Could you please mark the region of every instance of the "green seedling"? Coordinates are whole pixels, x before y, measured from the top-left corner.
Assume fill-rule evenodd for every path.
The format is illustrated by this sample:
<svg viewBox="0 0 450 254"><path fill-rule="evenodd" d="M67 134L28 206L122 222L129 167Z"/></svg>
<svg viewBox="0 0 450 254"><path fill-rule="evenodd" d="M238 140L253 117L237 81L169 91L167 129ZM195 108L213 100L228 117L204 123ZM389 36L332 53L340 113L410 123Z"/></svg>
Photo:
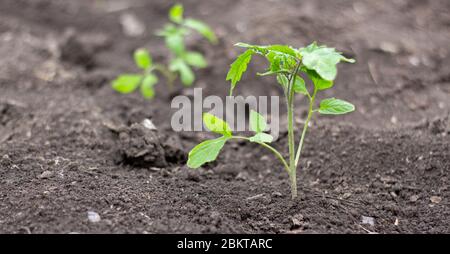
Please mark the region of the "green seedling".
<svg viewBox="0 0 450 254"><path fill-rule="evenodd" d="M196 19L184 17L184 7L180 4L176 4L169 10L169 18L171 22L166 24L163 29L157 31L157 35L164 37L166 46L172 54L169 63L168 68L171 72L179 74L182 83L186 86L191 86L195 80L195 75L191 67L198 68L203 68L207 67L207 61L201 53L187 50L185 43L186 36L188 36L191 31L195 31L207 39L210 43L215 44L218 42L215 34L209 26L201 21Z"/></svg>
<svg viewBox="0 0 450 254"><path fill-rule="evenodd" d="M240 139L259 144L271 151L280 161L290 178L291 194L293 199L297 197L297 169L309 123L314 113L326 115L337 115L349 113L355 110L355 106L346 101L334 98L323 99L317 107L316 99L319 92L333 87L337 72L337 64L342 61L352 63L356 61L346 58L333 48L318 45L313 43L306 47L298 49L285 45L277 45L261 46L239 43L235 46L246 48L245 52L238 56L236 60L232 63L226 79L231 81L230 96L238 83L254 55L262 55L268 60L269 64L268 70L263 73L258 73L259 76L275 76L284 93L287 107L288 139L288 146L289 154L287 159L270 144L273 140L272 136L264 132L267 126L265 118L253 109L250 113L250 130L255 133L252 137L234 136L227 122L209 113L203 113L203 123L210 131L222 135L219 138L205 141L196 146L190 151L187 165L191 168L197 168L208 162L214 161L227 141L234 139ZM296 148L295 142L294 123L294 97L297 93L303 95L309 100L309 110ZM302 76L309 78L312 82L311 87L307 87L306 83Z"/></svg>
<svg viewBox="0 0 450 254"><path fill-rule="evenodd" d="M163 29L157 32L157 35L164 37L166 46L170 50L171 54L168 66L153 62L150 53L145 49L137 49L134 53L134 60L135 64L142 72L138 74L123 74L118 76L112 83L113 89L123 94L131 93L135 91L139 88L141 93L145 98L150 99L154 97L155 93L154 86L159 80L156 71L166 77L170 91L179 74L181 81L184 86L191 86L195 80L195 75L192 68L203 68L207 67L207 62L205 58L201 53L187 50L185 44L185 38L193 30L197 32L214 44L217 44L217 37L210 27L206 24L196 19L188 18L183 18L184 9L181 4L177 4L170 9L169 14L170 23L165 25Z"/></svg>
<svg viewBox="0 0 450 254"><path fill-rule="evenodd" d="M167 79L169 84L173 83L174 77L173 75L163 64L153 63L152 58L149 52L145 49L141 49L137 49L134 53L134 61L136 66L141 69L141 73L127 74L123 74L118 76L112 83L113 89L123 94L131 93L140 88L140 91L143 97L149 99L153 98L155 94L154 85L158 83L159 79L155 72L158 71L164 75Z"/></svg>

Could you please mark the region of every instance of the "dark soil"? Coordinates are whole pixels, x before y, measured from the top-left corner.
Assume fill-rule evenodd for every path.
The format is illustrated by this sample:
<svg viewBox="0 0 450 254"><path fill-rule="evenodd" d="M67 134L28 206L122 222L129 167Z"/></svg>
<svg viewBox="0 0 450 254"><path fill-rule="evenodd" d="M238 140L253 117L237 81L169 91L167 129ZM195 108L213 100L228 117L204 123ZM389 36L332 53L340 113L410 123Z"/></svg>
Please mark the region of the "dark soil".
<svg viewBox="0 0 450 254"><path fill-rule="evenodd" d="M119 95L110 88L109 81L122 71L134 71L130 54L136 47L147 46L159 61L164 61L164 43L151 32L164 24L171 2L161 0L107 1L1 0L0 9L0 233L108 233L112 232L153 233L450 233L450 4L449 0L355 1L279 0L199 1L183 1L188 16L204 19L214 27L220 38L220 46L211 46L195 36L190 39L189 46L205 53L211 66L198 72L196 87L204 87L204 94L226 95L229 85L224 79L228 66L239 50L232 47L235 42L280 43L302 46L314 40L334 46L358 62L353 65L342 65L335 88L325 92L324 96L335 96L356 103L357 112L343 117L316 118L307 139L299 176L299 200L291 201L287 176L277 161L262 148L246 143L228 144L216 162L195 171L184 166L188 150L206 137L200 133L174 133L170 127L170 94L162 83L157 86L157 99L147 102L139 94ZM245 95L280 94L271 78L254 78L253 74L247 74L236 92ZM123 33L119 17L125 13L133 14L146 25L145 33L137 37L128 37ZM150 118L158 130L146 130L139 123ZM299 98L298 120L304 117L305 105ZM251 65L249 73L261 71L262 61ZM286 137L273 144L286 152ZM87 212L100 214L100 221L91 222ZM191 94L191 88L181 93Z"/></svg>

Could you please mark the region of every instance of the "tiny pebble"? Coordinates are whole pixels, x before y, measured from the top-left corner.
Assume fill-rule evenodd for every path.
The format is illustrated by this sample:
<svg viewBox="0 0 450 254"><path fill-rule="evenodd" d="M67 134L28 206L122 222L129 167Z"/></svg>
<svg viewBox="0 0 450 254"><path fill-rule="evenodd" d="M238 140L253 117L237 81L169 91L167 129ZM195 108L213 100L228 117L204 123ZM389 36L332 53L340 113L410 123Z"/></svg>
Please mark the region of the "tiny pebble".
<svg viewBox="0 0 450 254"><path fill-rule="evenodd" d="M283 197L283 194L280 192L276 192L278 191L274 192L273 191L272 196L277 197Z"/></svg>
<svg viewBox="0 0 450 254"><path fill-rule="evenodd" d="M88 211L88 218L90 222L95 223L100 221L101 219L100 215L97 213L92 211Z"/></svg>
<svg viewBox="0 0 450 254"><path fill-rule="evenodd" d="M416 202L419 198L419 196L417 195L413 195L410 197L410 201L412 202Z"/></svg>
<svg viewBox="0 0 450 254"><path fill-rule="evenodd" d="M373 217L365 216L360 217L362 218L362 224L367 224L373 226L374 226L375 222L375 219Z"/></svg>
<svg viewBox="0 0 450 254"><path fill-rule="evenodd" d="M439 204L442 200L442 198L438 196L431 196L430 199L431 202L437 204Z"/></svg>
<svg viewBox="0 0 450 254"><path fill-rule="evenodd" d="M142 125L146 128L152 130L157 130L156 126L154 125L152 121L148 119L144 119L142 122Z"/></svg>
<svg viewBox="0 0 450 254"><path fill-rule="evenodd" d="M53 172L47 170L45 171L38 176L39 179L47 179L53 176Z"/></svg>

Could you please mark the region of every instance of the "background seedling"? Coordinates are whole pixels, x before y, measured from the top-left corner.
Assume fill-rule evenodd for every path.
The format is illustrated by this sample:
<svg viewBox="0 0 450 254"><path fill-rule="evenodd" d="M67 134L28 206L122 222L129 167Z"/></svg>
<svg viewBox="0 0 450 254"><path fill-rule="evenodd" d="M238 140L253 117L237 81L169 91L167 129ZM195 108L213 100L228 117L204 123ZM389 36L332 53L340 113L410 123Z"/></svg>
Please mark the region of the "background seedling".
<svg viewBox="0 0 450 254"><path fill-rule="evenodd" d="M163 65L157 63L153 63L152 58L149 52L145 49L137 49L134 53L134 59L135 65L143 72L136 74L123 74L118 76L112 83L113 89L121 93L125 94L133 92L140 87L140 92L145 98L150 99L154 97L155 93L154 89L154 85L159 81L158 76L153 72L157 71L161 72L167 79L169 84L173 84L172 83L174 79L174 75Z"/></svg>
<svg viewBox="0 0 450 254"><path fill-rule="evenodd" d="M290 178L292 199L297 198L297 181L296 174L309 122L315 112L326 115L337 115L349 113L355 110L355 106L346 101L334 98L323 99L316 108L316 97L319 92L333 87L337 72L337 64L342 61L351 63L355 60L346 58L334 49L324 46L318 46L315 42L304 48L297 49L287 45L274 45L262 46L239 43L235 46L246 48L245 52L238 56L236 60L232 63L226 79L231 81L230 96L254 55L262 55L268 60L269 64L267 71L257 75L264 76L274 75L283 90L287 105L288 139L289 153L287 161L282 154L270 145L273 140L272 136L264 132L267 126L266 119L256 111L250 111L250 129L255 133L252 137L234 136L227 122L208 113L203 114L203 121L206 127L211 131L222 135L222 137L202 142L190 151L187 165L191 168L197 168L208 162L215 160L225 143L232 139L242 139L262 145L271 151L282 163ZM309 110L297 147L295 145L294 120L294 94L303 94L309 101ZM309 89L300 74L307 76L312 82L313 86Z"/></svg>
<svg viewBox="0 0 450 254"><path fill-rule="evenodd" d="M196 31L213 44L217 44L217 37L210 27L206 24L199 20L190 18L184 18L184 7L180 4L176 4L169 10L169 18L171 22L165 25L163 29L157 31L157 35L165 38L165 44L171 54L168 66L153 63L150 53L144 49L139 49L134 52L134 58L136 66L141 69L143 73L139 74L122 74L112 82L113 89L121 93L125 94L133 92L139 87L142 95L146 98L153 98L155 93L153 87L158 82L158 78L153 71L158 71L166 77L170 89L172 89L174 82L179 74L181 82L185 86L191 86L195 80L195 74L192 68L203 68L207 67L207 62L205 58L201 53L193 51L187 51L185 43L185 38L189 35L191 31Z"/></svg>

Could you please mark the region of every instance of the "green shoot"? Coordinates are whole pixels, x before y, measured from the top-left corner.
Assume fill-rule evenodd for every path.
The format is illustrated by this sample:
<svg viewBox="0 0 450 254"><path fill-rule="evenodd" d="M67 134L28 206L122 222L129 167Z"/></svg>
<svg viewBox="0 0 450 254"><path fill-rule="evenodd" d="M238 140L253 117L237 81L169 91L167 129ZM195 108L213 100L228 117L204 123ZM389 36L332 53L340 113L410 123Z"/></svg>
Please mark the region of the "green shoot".
<svg viewBox="0 0 450 254"><path fill-rule="evenodd" d="M226 142L233 139L243 139L263 146L273 153L281 162L290 179L291 195L293 199L297 197L297 169L309 123L316 112L325 115L339 115L349 113L355 110L354 105L343 100L332 98L322 100L317 107L316 98L319 92L333 87L337 72L337 64L342 61L352 63L356 61L344 57L341 53L332 48L324 46L319 46L315 43L303 48L297 49L287 45L274 45L263 46L240 43L235 45L246 49L231 65L226 79L231 81L230 96L245 72L249 63L254 55L262 55L269 61L269 68L264 72L257 75L264 76L273 75L283 90L287 105L288 139L289 153L286 160L283 155L270 145L273 140L272 136L264 132L267 126L266 119L253 109L250 113L250 130L254 132L252 137L234 136L226 122L210 114L204 114L203 118L206 128L223 136L217 139L204 141L191 150L187 164L191 168L197 168L208 162L214 161ZM294 121L294 94L300 94L306 97L309 103L309 108L307 117L297 145L296 144ZM312 82L312 87L307 87L302 75L309 78Z"/></svg>
<svg viewBox="0 0 450 254"><path fill-rule="evenodd" d="M137 49L134 53L134 60L135 64L141 71L141 73L135 74L123 74L118 76L112 83L113 89L120 93L125 94L131 93L139 89L144 98L151 99L155 96L154 86L158 83L159 79L155 72L158 72L166 78L170 90L172 90L173 84L179 75L181 81L184 86L191 86L195 80L195 74L192 68L205 68L208 64L205 58L201 53L187 50L185 44L185 38L191 31L195 31L204 37L213 44L217 44L217 37L211 28L206 24L201 21L190 18L184 18L184 9L181 4L177 4L170 9L169 14L170 23L166 24L163 29L157 32L157 35L164 37L166 46L171 53L170 60L168 66L162 64L154 63L150 54L146 49Z"/></svg>
<svg viewBox="0 0 450 254"><path fill-rule="evenodd" d="M180 4L176 4L169 10L169 18L171 22L165 25L163 29L156 32L158 36L164 37L166 46L171 51L171 58L169 64L169 70L174 73L177 73L180 77L181 81L184 86L191 86L195 80L195 75L191 67L198 68L204 68L208 65L206 60L201 53L187 50L185 43L185 38L189 35L191 31L195 31L207 39L210 43L215 44L218 42L216 35L208 25L197 19L187 18L184 17L184 7Z"/></svg>
<svg viewBox="0 0 450 254"><path fill-rule="evenodd" d="M148 99L153 98L155 94L154 89L154 85L158 82L158 78L154 72L159 71L166 75L170 81L172 78L169 73L164 66L159 64L153 63L152 58L149 52L145 49L137 49L134 53L134 60L135 64L142 72L138 74L123 74L118 76L112 83L113 89L123 94L132 93L140 87L140 91L143 96Z"/></svg>

